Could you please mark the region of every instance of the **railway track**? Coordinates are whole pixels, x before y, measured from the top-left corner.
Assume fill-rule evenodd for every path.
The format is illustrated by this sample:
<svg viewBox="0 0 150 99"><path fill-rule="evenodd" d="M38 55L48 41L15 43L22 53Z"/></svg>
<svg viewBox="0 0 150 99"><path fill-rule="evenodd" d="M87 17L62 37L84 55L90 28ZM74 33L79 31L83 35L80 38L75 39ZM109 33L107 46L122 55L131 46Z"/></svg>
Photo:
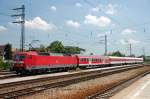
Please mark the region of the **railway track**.
<svg viewBox="0 0 150 99"><path fill-rule="evenodd" d="M13 78L20 77L15 74L8 74L6 75L0 75L0 80L11 78Z"/></svg>
<svg viewBox="0 0 150 99"><path fill-rule="evenodd" d="M18 75L14 72L4 71L0 71L0 80L12 78L17 78L26 77L26 75L25 75L23 76L22 74L22 76ZM50 74L48 72L44 74L35 74L34 76L41 75ZM86 68L88 69L84 69L84 70L93 69L91 68ZM33 76L34 75L27 75L29 78L29 76ZM133 64L136 65L142 65L140 64ZM101 68L105 68L107 67L103 67ZM149 64L144 64L147 65ZM117 65L116 66L117 68ZM74 71L73 70L73 72L74 72Z"/></svg>
<svg viewBox="0 0 150 99"><path fill-rule="evenodd" d="M3 84L0 85L0 98L15 98L20 96L32 94L48 89L56 87L65 86L82 81L84 81L108 75L121 72L128 70L142 67L142 65L133 65L135 66L121 67L115 68L113 69L99 70L87 72L81 72L68 75L63 75L59 76L49 77L37 79L35 79L24 81L15 82Z"/></svg>
<svg viewBox="0 0 150 99"><path fill-rule="evenodd" d="M117 84L113 86L112 87L105 90L101 92L97 92L96 94L86 97L86 99L108 99L114 95L118 92L127 87L131 84L133 83L144 76L150 73L150 72L146 72L146 73L139 75L137 75L137 76L124 81L120 82Z"/></svg>
<svg viewBox="0 0 150 99"><path fill-rule="evenodd" d="M24 75L25 76L21 75L23 76L18 75L14 72L4 71L0 71L0 80L12 78L16 78L27 77ZM35 76L40 75L50 74L48 73L46 73L44 74L38 74L34 75ZM29 76L33 76L33 75L27 75L29 78ZM87 69L91 69L93 68L89 68ZM87 70L86 68L85 70Z"/></svg>
<svg viewBox="0 0 150 99"><path fill-rule="evenodd" d="M17 77L17 74L16 76L15 72L4 71L0 71L0 80L4 79Z"/></svg>
<svg viewBox="0 0 150 99"><path fill-rule="evenodd" d="M0 75L12 74L14 72L4 71L0 71Z"/></svg>

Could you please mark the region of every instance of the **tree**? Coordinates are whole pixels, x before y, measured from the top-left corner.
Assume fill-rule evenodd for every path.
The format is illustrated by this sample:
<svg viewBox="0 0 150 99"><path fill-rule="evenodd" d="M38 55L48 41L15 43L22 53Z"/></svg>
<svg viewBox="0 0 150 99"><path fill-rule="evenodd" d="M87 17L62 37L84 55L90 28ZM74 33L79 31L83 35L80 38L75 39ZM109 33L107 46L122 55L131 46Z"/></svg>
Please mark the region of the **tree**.
<svg viewBox="0 0 150 99"><path fill-rule="evenodd" d="M125 57L125 54L123 54L119 51L115 51L117 52L113 52L112 54L109 54L109 56L116 56L121 57Z"/></svg>
<svg viewBox="0 0 150 99"><path fill-rule="evenodd" d="M12 58L12 48L11 43L10 45L9 43L5 45L4 54L5 61L6 60L11 60Z"/></svg>
<svg viewBox="0 0 150 99"><path fill-rule="evenodd" d="M63 47L65 46L60 42L62 41L56 41L52 42L47 48L47 52L48 51L55 53L59 53L70 54L68 55L73 54L79 54L83 51L84 51L86 50L78 47L72 46L67 46Z"/></svg>
<svg viewBox="0 0 150 99"><path fill-rule="evenodd" d="M44 45L40 45L39 51L42 52L46 52L46 49Z"/></svg>
<svg viewBox="0 0 150 99"><path fill-rule="evenodd" d="M33 48L33 47L28 50L28 51L32 51L43 52L47 52L45 46L44 45L40 45L40 47Z"/></svg>
<svg viewBox="0 0 150 99"><path fill-rule="evenodd" d="M134 56L136 55L132 54L128 57L136 57Z"/></svg>
<svg viewBox="0 0 150 99"><path fill-rule="evenodd" d="M51 43L47 48L48 51L55 53L63 53L64 52L64 48L63 44L59 41L55 41Z"/></svg>
<svg viewBox="0 0 150 99"><path fill-rule="evenodd" d="M86 50L78 47L70 46L66 46L64 52L66 54L79 54L83 51L84 51Z"/></svg>

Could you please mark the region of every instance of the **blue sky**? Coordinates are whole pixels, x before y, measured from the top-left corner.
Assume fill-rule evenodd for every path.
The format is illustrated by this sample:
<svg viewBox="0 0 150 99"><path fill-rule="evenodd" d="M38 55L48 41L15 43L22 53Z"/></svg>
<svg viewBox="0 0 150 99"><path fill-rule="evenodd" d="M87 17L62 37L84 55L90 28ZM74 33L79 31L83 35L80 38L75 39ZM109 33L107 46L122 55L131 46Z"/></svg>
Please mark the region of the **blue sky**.
<svg viewBox="0 0 150 99"><path fill-rule="evenodd" d="M20 13L10 10L14 8L19 7L24 4L26 8L26 25L25 23L26 31L26 44L28 44L33 40L37 40L41 41L33 45L36 47L42 44L46 46L50 44L53 41L57 40L62 41L63 44L67 46L78 46L87 50L86 54L87 53L102 54L104 53L104 44L97 43L104 39L102 37L105 33L108 37L108 52L112 52L118 50L128 55L129 53L129 44L132 43L132 53L138 55L143 54L143 49L145 49L145 53L150 56L149 48L150 42L150 12L149 14L150 6L150 0L1 0L0 3L0 45L4 44L8 43L8 42L12 44L14 48L19 48L20 42L19 44L20 38L20 26L16 24L12 24L11 22L17 20L9 16L13 14Z"/></svg>

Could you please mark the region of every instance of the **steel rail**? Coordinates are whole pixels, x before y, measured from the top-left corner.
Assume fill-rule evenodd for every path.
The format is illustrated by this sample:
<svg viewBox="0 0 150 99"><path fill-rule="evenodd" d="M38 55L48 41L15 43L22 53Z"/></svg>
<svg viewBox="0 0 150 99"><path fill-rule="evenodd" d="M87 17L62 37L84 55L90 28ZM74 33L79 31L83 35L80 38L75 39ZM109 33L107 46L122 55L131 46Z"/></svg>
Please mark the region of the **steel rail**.
<svg viewBox="0 0 150 99"><path fill-rule="evenodd" d="M8 84L2 86L1 84L0 87L0 98L13 98L25 95L31 94L44 90L56 87L65 86L70 84L75 83L82 81L91 80L89 79L97 78L99 77L108 75L121 72L128 70L135 69L135 68L139 68L142 66L137 66L131 67L131 66L129 67L119 68L112 70L113 69L101 71L95 71L88 73L90 72L85 73L81 73L69 75L56 77L52 78L52 77L48 79L48 78L43 79L43 78L41 79L21 82L22 83L18 82L15 84L16 83L10 84L12 83ZM15 86L16 87L20 87L21 88L19 89L15 90ZM14 90L10 90L10 89L14 89ZM22 89L21 86L23 87Z"/></svg>
<svg viewBox="0 0 150 99"><path fill-rule="evenodd" d="M12 78L17 78L20 77L18 78L29 76L27 77L32 76L34 75L22 75L22 76L15 74L15 72L1 71L0 74L0 80ZM95 67L98 68L103 68L101 69L106 68L108 67L106 67ZM88 68L87 69L83 69L83 70L94 69L92 68ZM37 74L34 76L41 75L45 75L43 74ZM132 64L135 65L141 65L139 64ZM115 67L119 66L117 65L115 66L114 67ZM123 65L121 66L125 66L127 65ZM49 73L44 73L47 74ZM114 66L110 66L112 67Z"/></svg>
<svg viewBox="0 0 150 99"><path fill-rule="evenodd" d="M47 80L45 81L49 80L53 80L61 78L70 77L74 76L83 75L94 73L97 73L102 72L107 70L111 70L113 69L111 68L104 68L106 69L102 69L91 71L83 71L77 72L70 74L65 75L53 76L40 78L27 80L23 81L25 80L21 81L6 83L7 84L3 83L5 84L0 84L0 88L9 87L16 85L20 85L28 83L32 83L40 81L44 81ZM137 65L132 65L131 67L131 65L124 67L118 67L112 68L115 69L126 68L130 68L139 67L143 65L135 64Z"/></svg>
<svg viewBox="0 0 150 99"><path fill-rule="evenodd" d="M113 96L114 95L118 92L127 87L131 84L133 83L139 79L150 73L149 71L140 75L136 75L136 76L124 81L122 81L109 88L105 89L104 91L98 92L95 94L87 97L84 99L108 99L108 98Z"/></svg>

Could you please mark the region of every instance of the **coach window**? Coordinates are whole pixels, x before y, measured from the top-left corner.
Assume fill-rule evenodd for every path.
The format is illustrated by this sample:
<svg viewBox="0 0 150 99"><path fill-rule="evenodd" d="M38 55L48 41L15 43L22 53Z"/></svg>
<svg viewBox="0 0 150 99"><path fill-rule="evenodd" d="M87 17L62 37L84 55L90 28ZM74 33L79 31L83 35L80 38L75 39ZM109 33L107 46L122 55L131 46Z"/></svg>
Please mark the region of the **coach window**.
<svg viewBox="0 0 150 99"><path fill-rule="evenodd" d="M84 58L82 58L82 61L84 61Z"/></svg>
<svg viewBox="0 0 150 99"><path fill-rule="evenodd" d="M88 62L88 58L86 58L87 63Z"/></svg>
<svg viewBox="0 0 150 99"><path fill-rule="evenodd" d="M100 62L100 59L98 59L98 62Z"/></svg>
<svg viewBox="0 0 150 99"><path fill-rule="evenodd" d="M87 63L88 62L88 58L86 58Z"/></svg>
<svg viewBox="0 0 150 99"><path fill-rule="evenodd" d="M91 60L94 61L94 59Z"/></svg>
<svg viewBox="0 0 150 99"><path fill-rule="evenodd" d="M84 58L81 60L84 61Z"/></svg>
<svg viewBox="0 0 150 99"><path fill-rule="evenodd" d="M82 58L82 62L86 61L85 60L85 58Z"/></svg>

